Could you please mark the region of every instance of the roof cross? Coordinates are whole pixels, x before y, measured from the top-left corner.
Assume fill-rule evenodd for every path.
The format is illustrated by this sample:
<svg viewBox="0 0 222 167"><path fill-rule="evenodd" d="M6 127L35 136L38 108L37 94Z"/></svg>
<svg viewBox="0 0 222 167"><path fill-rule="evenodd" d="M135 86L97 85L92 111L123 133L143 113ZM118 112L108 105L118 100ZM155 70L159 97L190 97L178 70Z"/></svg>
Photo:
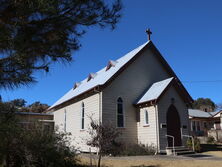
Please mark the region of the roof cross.
<svg viewBox="0 0 222 167"><path fill-rule="evenodd" d="M146 30L146 32L148 35L148 39L150 42L151 38L150 37L152 33L150 29L150 28Z"/></svg>

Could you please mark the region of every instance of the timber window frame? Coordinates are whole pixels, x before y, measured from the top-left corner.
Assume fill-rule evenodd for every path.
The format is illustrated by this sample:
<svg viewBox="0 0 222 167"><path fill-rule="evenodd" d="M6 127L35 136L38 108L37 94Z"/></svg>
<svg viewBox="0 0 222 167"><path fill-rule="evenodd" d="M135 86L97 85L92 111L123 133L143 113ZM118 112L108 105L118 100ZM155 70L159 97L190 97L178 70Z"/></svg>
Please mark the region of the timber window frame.
<svg viewBox="0 0 222 167"><path fill-rule="evenodd" d="M85 128L85 106L84 102L82 102L81 107L81 130L84 130Z"/></svg>
<svg viewBox="0 0 222 167"><path fill-rule="evenodd" d="M116 123L117 127L120 128L124 128L125 126L125 117L123 101L121 97L120 96L117 100L116 119L117 120Z"/></svg>

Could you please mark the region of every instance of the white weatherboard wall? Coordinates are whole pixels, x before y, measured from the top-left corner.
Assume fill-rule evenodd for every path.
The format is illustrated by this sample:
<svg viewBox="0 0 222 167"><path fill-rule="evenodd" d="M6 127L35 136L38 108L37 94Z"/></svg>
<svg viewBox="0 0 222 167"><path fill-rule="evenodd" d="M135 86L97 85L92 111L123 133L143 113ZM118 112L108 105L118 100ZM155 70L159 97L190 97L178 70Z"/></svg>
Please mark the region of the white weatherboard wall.
<svg viewBox="0 0 222 167"><path fill-rule="evenodd" d="M151 107L145 107L140 109L140 122L137 123L138 131L138 143L147 145L151 145L156 147L157 145L157 140L156 123L156 111L154 106L149 106ZM147 126L145 123L145 110L149 111L148 112L148 120L149 124Z"/></svg>
<svg viewBox="0 0 222 167"><path fill-rule="evenodd" d="M134 143L138 143L137 128L136 112L138 112L134 105L154 82L166 79L170 77L166 71L163 66L157 58L157 56L148 49L145 49L138 58L116 77L103 91L103 102L102 106L103 110L102 116L103 122L107 121L112 122L116 125L116 110L117 100L120 96L123 100L124 109L125 117L125 127L121 128L122 134L121 136L124 142Z"/></svg>
<svg viewBox="0 0 222 167"><path fill-rule="evenodd" d="M184 135L188 135L189 133L190 126L189 125L189 121L188 110L185 103L174 87L171 85L170 87L164 94L161 98L158 104L158 111L159 125L161 124L162 123L166 123L167 113L168 109L172 103L170 98L174 98L175 100L173 104L176 108L180 117L181 127L186 124L187 128L182 130ZM165 149L167 146L166 133L167 135L167 128L162 128L159 126L159 131L160 150L165 150ZM185 142L187 138L183 138L183 143L185 146Z"/></svg>
<svg viewBox="0 0 222 167"><path fill-rule="evenodd" d="M66 109L66 132L70 132L72 134L71 138L72 136L71 144L82 151L87 152L89 151L89 146L86 145L86 143L89 138L88 129L89 131L90 121L90 117L91 117L95 120L99 121L99 93L98 93L84 99L84 100L79 101L64 107L54 112L54 114L55 126L59 126L59 130L64 130L64 112ZM84 102L85 108L85 128L83 131L81 128L81 120L82 102Z"/></svg>

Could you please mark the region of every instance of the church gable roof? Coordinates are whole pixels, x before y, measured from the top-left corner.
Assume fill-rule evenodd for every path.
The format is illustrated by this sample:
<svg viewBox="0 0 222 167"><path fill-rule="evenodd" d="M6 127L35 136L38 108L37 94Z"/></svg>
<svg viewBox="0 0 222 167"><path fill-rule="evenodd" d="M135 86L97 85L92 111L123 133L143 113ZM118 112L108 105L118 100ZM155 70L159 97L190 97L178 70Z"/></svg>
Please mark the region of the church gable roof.
<svg viewBox="0 0 222 167"><path fill-rule="evenodd" d="M174 77L177 81L177 87L180 87L179 88L188 104L192 102L193 100L180 81L174 72L166 61L162 56L158 50L150 40L149 41L143 44L115 61L109 61L107 66L106 66L102 69L100 71L96 72L96 76L92 79L87 78L80 82L81 84L77 86L74 86L74 89L69 90L66 94L53 104L49 109L49 110L60 105L85 93L89 91L94 89L94 88L102 86L101 88L105 87L114 79L126 68L134 61L135 61L138 56L140 56L144 49L148 49L148 48L152 51L163 66L165 70L169 73L170 76Z"/></svg>
<svg viewBox="0 0 222 167"><path fill-rule="evenodd" d="M146 46L150 43L152 42L150 40L142 45L131 51L122 57L115 61L109 61L108 64L108 66L111 62L112 66L111 68L107 69L107 66L100 70L101 71L96 72L96 78L95 76L92 80L91 78L90 75L85 79L77 86L76 86L74 90L73 88L70 90L62 97L49 108L50 109L54 108L54 107L59 105L81 94L97 86L102 85L103 85L113 77L122 67L126 64L136 55Z"/></svg>
<svg viewBox="0 0 222 167"><path fill-rule="evenodd" d="M136 104L139 104L152 101L155 100L157 100L168 86L171 82L173 79L173 77L166 79L155 83L153 84L152 85L144 94L138 101Z"/></svg>

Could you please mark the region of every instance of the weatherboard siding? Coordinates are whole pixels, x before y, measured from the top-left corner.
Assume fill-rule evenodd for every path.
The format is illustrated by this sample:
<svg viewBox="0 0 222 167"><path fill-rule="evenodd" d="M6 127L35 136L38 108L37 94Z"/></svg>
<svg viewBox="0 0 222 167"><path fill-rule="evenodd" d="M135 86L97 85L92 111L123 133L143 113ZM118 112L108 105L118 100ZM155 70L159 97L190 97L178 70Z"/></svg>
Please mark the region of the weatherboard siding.
<svg viewBox="0 0 222 167"><path fill-rule="evenodd" d="M138 143L151 146L151 145L156 147L157 145L157 140L156 123L156 111L154 106L149 106L151 107L147 107L141 108L139 112L140 112L139 117L140 115L140 120L137 124L138 128ZM149 111L148 112L148 125L145 124L145 110Z"/></svg>
<svg viewBox="0 0 222 167"><path fill-rule="evenodd" d="M149 49L145 49L140 56L114 79L103 91L103 107L102 105L103 110L102 117L103 122L112 122L116 127L116 114L117 100L120 96L123 100L124 105L125 121L125 128L120 128L122 132L121 138L125 141L123 142L138 143L138 133L136 115L136 108L134 105L137 101L144 93L153 83L170 77L157 58Z"/></svg>
<svg viewBox="0 0 222 167"><path fill-rule="evenodd" d="M66 132L70 132L71 134L71 144L81 151L88 152L89 148L86 144L87 140L89 139L89 135L88 133L90 122L90 118L91 118L97 121L99 120L99 93L97 93L82 100L69 105L62 108L54 112L54 116L55 124L59 129L60 130L64 131L65 117L65 109L66 111ZM84 102L85 108L85 128L83 131L81 128L81 120L82 102Z"/></svg>
<svg viewBox="0 0 222 167"><path fill-rule="evenodd" d="M175 99L173 104L176 108L178 112L180 117L181 127L186 124L187 128L182 130L183 135L188 135L189 133L190 126L189 125L189 121L188 110L185 103L174 87L174 86L171 85L170 87L163 95L160 99L159 103L158 104L158 109L159 127L159 134L160 146L160 150L165 150L165 149L167 146L167 142L165 134L166 136L167 134L167 128L161 128L161 123L166 123L167 111L171 104L171 98L173 98ZM184 146L187 138L183 138L182 142L183 142Z"/></svg>

